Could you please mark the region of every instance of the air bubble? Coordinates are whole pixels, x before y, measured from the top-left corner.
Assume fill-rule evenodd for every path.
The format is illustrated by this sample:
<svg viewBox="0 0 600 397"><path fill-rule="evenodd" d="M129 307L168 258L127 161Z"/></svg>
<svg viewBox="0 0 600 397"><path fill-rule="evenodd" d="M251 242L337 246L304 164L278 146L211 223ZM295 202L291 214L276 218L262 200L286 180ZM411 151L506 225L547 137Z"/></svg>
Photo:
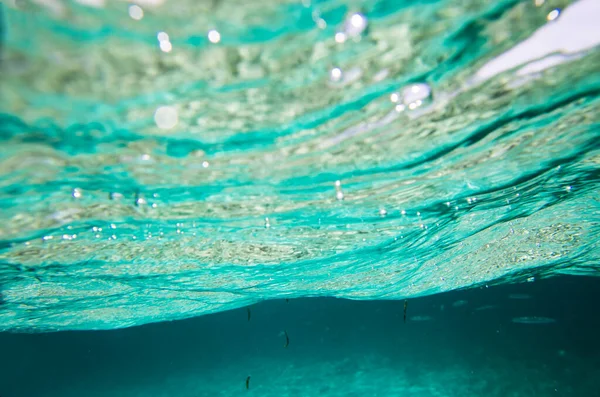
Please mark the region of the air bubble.
<svg viewBox="0 0 600 397"><path fill-rule="evenodd" d="M176 109L172 106L161 106L156 109L154 116L154 119L157 126L161 129L170 129L176 126L178 122L178 113Z"/></svg>
<svg viewBox="0 0 600 397"><path fill-rule="evenodd" d="M349 14L344 22L343 27L341 32L336 33L336 41L338 41L337 37L340 33L344 35L344 42L346 37L351 38L357 38L367 29L368 25L368 20L364 14L356 12L356 13Z"/></svg>
<svg viewBox="0 0 600 397"><path fill-rule="evenodd" d="M343 200L344 198L344 193L342 192L341 185L341 181L337 180L335 183L336 197L337 200Z"/></svg>
<svg viewBox="0 0 600 397"><path fill-rule="evenodd" d="M221 38L221 36L219 32L217 30L213 29L208 32L207 36L210 42L215 44L220 42Z"/></svg>
<svg viewBox="0 0 600 397"><path fill-rule="evenodd" d="M342 78L343 74L342 70L338 67L335 67L331 69L330 74L330 80L333 82L339 82Z"/></svg>
<svg viewBox="0 0 600 397"><path fill-rule="evenodd" d="M413 110L423 105L426 100L430 99L431 95L431 89L429 85L424 83L420 83L416 84L412 84L404 88L401 93L402 100L403 104Z"/></svg>
<svg viewBox="0 0 600 397"><path fill-rule="evenodd" d="M123 194L116 192L113 192L109 193L109 199L112 200L119 200L123 198Z"/></svg>
<svg viewBox="0 0 600 397"><path fill-rule="evenodd" d="M130 5L128 11L130 17L135 20L141 20L144 16L144 12L142 8L140 6L136 5Z"/></svg>

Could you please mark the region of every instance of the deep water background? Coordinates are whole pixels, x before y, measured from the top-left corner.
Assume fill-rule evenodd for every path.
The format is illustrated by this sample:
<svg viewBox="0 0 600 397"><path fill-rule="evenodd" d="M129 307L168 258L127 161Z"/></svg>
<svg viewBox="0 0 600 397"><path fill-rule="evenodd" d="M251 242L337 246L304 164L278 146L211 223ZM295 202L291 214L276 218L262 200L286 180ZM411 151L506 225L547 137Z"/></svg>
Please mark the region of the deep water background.
<svg viewBox="0 0 600 397"><path fill-rule="evenodd" d="M1 333L0 390L1 397L117 396L424 396L595 396L600 388L600 308L600 279L563 276L534 282L452 292L408 301L408 321L403 323L403 301L355 301L327 298L268 301L253 305L249 322L246 308L233 310L186 320L152 324L120 330L26 334ZM550 317L557 322L546 324L519 324L511 322L512 317ZM415 316L431 316L429 321L414 321ZM284 330L288 332L291 343L285 348ZM251 376L249 390L245 389L246 376ZM487 304L495 307L478 311Z"/></svg>

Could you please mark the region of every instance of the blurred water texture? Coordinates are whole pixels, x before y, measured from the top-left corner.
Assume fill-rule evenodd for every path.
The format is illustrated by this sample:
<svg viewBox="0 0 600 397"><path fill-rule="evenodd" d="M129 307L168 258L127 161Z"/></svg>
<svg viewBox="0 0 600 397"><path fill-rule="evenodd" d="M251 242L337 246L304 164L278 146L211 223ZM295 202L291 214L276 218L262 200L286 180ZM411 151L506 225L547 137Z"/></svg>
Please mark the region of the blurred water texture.
<svg viewBox="0 0 600 397"><path fill-rule="evenodd" d="M0 156L0 330L32 332L59 330L113 329L224 311L271 299L310 297L339 297L364 300L413 298L469 287L538 280L556 274L597 275L599 259L600 181L600 59L598 29L599 3L593 0L565 1L285 1L238 2L234 1L125 1L5 1L1 71Z"/></svg>

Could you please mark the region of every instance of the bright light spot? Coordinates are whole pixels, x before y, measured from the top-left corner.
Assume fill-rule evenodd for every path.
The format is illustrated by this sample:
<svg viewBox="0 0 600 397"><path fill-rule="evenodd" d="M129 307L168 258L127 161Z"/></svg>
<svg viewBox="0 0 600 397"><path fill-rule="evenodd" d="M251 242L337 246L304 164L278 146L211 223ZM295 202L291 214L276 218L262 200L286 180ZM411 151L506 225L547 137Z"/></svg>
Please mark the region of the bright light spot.
<svg viewBox="0 0 600 397"><path fill-rule="evenodd" d="M342 186L341 185L341 181L340 180L336 180L335 182L335 186L338 187Z"/></svg>
<svg viewBox="0 0 600 397"><path fill-rule="evenodd" d="M204 161L203 160L202 165L204 168L208 168L209 167L209 163L208 161Z"/></svg>
<svg viewBox="0 0 600 397"><path fill-rule="evenodd" d="M74 188L72 192L72 197L76 198L80 198L82 197L82 193L81 189L77 188Z"/></svg>
<svg viewBox="0 0 600 397"><path fill-rule="evenodd" d="M383 208L379 210L379 215L383 217L387 215L387 211Z"/></svg>
<svg viewBox="0 0 600 397"><path fill-rule="evenodd" d="M346 34L342 32L337 32L335 35L335 41L340 44L345 42L346 40Z"/></svg>
<svg viewBox="0 0 600 397"><path fill-rule="evenodd" d="M364 27L366 24L366 19L363 15L356 13L351 16L351 23L354 27L359 28Z"/></svg>
<svg viewBox="0 0 600 397"><path fill-rule="evenodd" d="M336 67L330 71L330 77L332 81L336 82L340 80L342 76L342 71L340 68Z"/></svg>
<svg viewBox="0 0 600 397"><path fill-rule="evenodd" d="M270 228L271 225L270 224L268 216L266 219L265 217L265 228Z"/></svg>
<svg viewBox="0 0 600 397"><path fill-rule="evenodd" d="M367 27L367 18L363 14L359 13L354 13L348 17L344 23L343 32L350 37L358 37Z"/></svg>
<svg viewBox="0 0 600 397"><path fill-rule="evenodd" d="M221 37L220 33L216 30L213 29L208 32L208 37L209 41L213 43L217 43L220 42L221 38Z"/></svg>
<svg viewBox="0 0 600 397"><path fill-rule="evenodd" d="M151 159L149 158L151 158L149 154L144 154L141 156L142 160L147 161Z"/></svg>
<svg viewBox="0 0 600 397"><path fill-rule="evenodd" d="M559 9L555 9L548 13L547 18L548 21L553 21L557 19L560 13L560 11Z"/></svg>
<svg viewBox="0 0 600 397"><path fill-rule="evenodd" d="M344 199L344 195L342 191L341 190L336 192L336 199L338 200L342 200Z"/></svg>
<svg viewBox="0 0 600 397"><path fill-rule="evenodd" d="M411 110L421 105L423 100L428 99L431 95L431 89L428 84L422 83L416 83L403 88L401 94L402 98L402 102L406 105L408 105Z"/></svg>
<svg viewBox="0 0 600 397"><path fill-rule="evenodd" d="M157 108L154 115L154 119L157 126L162 129L170 129L176 126L178 122L178 112L174 107L170 106L162 106Z"/></svg>
<svg viewBox="0 0 600 397"><path fill-rule="evenodd" d="M159 32L157 35L157 39L160 41L158 42L169 41L169 37L167 33L165 32Z"/></svg>
<svg viewBox="0 0 600 397"><path fill-rule="evenodd" d="M406 211L405 210L401 210L401 214L404 215L406 215Z"/></svg>
<svg viewBox="0 0 600 397"><path fill-rule="evenodd" d="M534 2L535 6L539 7L543 5L545 2L545 0L534 0Z"/></svg>
<svg viewBox="0 0 600 397"><path fill-rule="evenodd" d="M172 49L172 44L169 42L171 41L161 41L160 44L160 48L163 52L167 52L167 53L171 51Z"/></svg>
<svg viewBox="0 0 600 397"><path fill-rule="evenodd" d="M390 100L395 103L399 101L400 99L400 95L397 93L392 93L390 96Z"/></svg>
<svg viewBox="0 0 600 397"><path fill-rule="evenodd" d="M395 109L397 112L401 112L405 110L405 105L401 104L397 105L396 105Z"/></svg>
<svg viewBox="0 0 600 397"><path fill-rule="evenodd" d="M140 6L136 5L131 5L128 10L129 15L132 19L136 20L140 20L143 18L144 14L143 10Z"/></svg>

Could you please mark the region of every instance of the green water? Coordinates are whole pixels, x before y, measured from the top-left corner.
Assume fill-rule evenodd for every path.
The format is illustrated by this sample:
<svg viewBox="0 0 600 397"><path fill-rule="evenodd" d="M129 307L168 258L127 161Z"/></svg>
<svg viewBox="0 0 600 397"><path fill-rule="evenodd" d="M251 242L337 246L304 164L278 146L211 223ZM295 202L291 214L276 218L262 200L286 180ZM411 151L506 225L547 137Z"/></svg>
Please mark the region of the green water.
<svg viewBox="0 0 600 397"><path fill-rule="evenodd" d="M355 299L405 299L474 286L530 281L556 274L598 274L599 199L599 54L594 45L580 46L583 38L597 38L584 22L572 24L560 48L561 64L542 68L533 61L557 54L555 48L538 55L539 43L524 52L535 57L499 68L502 56L555 28L597 11L592 0L582 0L572 5L567 2L398 1L274 1L240 5L238 1L186 2L134 6L117 0L97 8L72 2L8 2L3 6L2 95L0 170L0 329L10 331L113 329L228 310L271 299L310 297L339 297Z"/></svg>
<svg viewBox="0 0 600 397"><path fill-rule="evenodd" d="M600 3L596 0L425 1L291 0L244 1L144 0L5 0L0 7L0 397L198 397L202 396L327 397L592 397L600 390L599 295L600 175Z"/></svg>

